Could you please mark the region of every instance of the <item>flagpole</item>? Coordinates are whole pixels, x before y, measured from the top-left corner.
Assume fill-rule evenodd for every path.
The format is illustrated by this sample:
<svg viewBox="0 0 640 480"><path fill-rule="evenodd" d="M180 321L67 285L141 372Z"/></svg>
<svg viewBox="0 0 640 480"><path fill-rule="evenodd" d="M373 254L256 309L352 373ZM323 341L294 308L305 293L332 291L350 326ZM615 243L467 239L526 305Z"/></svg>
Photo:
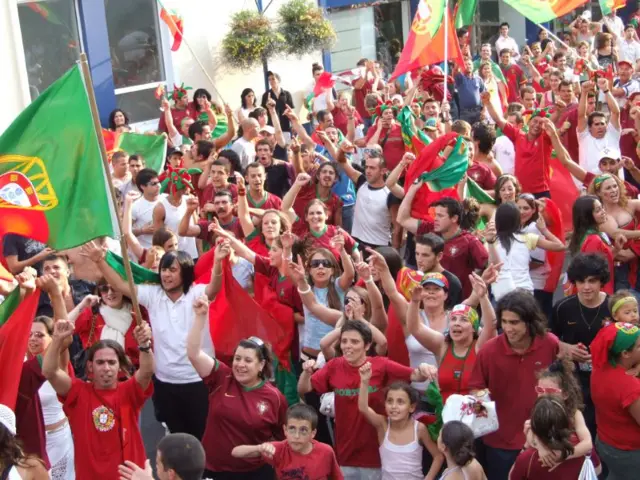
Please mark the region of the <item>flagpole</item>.
<svg viewBox="0 0 640 480"><path fill-rule="evenodd" d="M550 36L566 48L570 50L577 55L577 53L576 49L575 49L564 42L558 37L553 33L541 24L537 24L541 29L545 30L548 34Z"/></svg>
<svg viewBox="0 0 640 480"><path fill-rule="evenodd" d="M447 101L447 92L448 84L447 86L448 68L448 37L449 21L448 0L445 0L444 9L444 35L445 39L444 44L444 73L443 88L444 94L443 99L443 103Z"/></svg>
<svg viewBox="0 0 640 480"><path fill-rule="evenodd" d="M222 103L224 104L226 103L219 90L217 89L213 80L207 72L205 68L198 57L195 53L191 46L187 41L182 30L178 28L178 25L174 22L172 17L169 14L169 18L175 29L179 31L182 36L182 42L186 45L196 62L200 67L206 78L208 79L217 95ZM161 0L157 0L157 1L161 8L166 10Z"/></svg>
<svg viewBox="0 0 640 480"><path fill-rule="evenodd" d="M133 304L137 324L140 325L142 321L142 317L138 301L128 254L128 247L123 233L123 227L118 211L116 200L115 190L111 176L108 171L110 171L105 143L100 122L94 90L86 54L83 51L80 55L80 64L86 87L95 131L97 137L105 175L107 180L113 208L116 213L117 222L120 233L120 244L124 267L130 292L130 297Z"/></svg>

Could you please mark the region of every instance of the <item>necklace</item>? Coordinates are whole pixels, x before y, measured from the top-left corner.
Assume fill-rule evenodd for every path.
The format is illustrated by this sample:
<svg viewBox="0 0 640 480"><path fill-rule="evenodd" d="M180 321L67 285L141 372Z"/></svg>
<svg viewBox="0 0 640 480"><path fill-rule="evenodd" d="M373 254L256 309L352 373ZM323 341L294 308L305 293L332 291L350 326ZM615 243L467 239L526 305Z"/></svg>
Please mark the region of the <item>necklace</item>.
<svg viewBox="0 0 640 480"><path fill-rule="evenodd" d="M592 328L599 315L601 307L604 302L605 301L601 302L595 315L591 320L591 322L587 322L587 321L583 312L582 305L579 299L578 298L578 303L581 316L582 320L588 328L590 332Z"/></svg>

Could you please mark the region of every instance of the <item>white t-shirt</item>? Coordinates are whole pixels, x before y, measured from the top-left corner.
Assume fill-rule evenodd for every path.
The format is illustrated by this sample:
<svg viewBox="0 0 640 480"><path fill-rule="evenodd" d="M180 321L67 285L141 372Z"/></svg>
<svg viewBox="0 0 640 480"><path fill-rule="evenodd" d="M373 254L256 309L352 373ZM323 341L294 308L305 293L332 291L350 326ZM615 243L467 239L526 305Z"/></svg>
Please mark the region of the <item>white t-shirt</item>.
<svg viewBox="0 0 640 480"><path fill-rule="evenodd" d="M140 197L133 203L131 211L132 221L132 226L135 230L141 228L148 224L153 222L153 211L156 205L162 198L167 196L163 194L158 196L156 200L152 201L148 201L144 197ZM143 248L148 249L152 246L152 234L143 234L136 237Z"/></svg>
<svg viewBox="0 0 640 480"><path fill-rule="evenodd" d="M193 237L184 237L177 235L179 225L187 210L186 199L186 195L182 196L181 204L177 207L171 204L166 197L160 199L160 203L164 206L165 212L165 216L164 225L175 234L178 236L178 249L186 252L195 259L198 255L195 238Z"/></svg>
<svg viewBox="0 0 640 480"><path fill-rule="evenodd" d="M640 42L634 40L628 41L622 37L618 43L619 60L625 60L631 63L635 68L636 63L640 58Z"/></svg>
<svg viewBox="0 0 640 480"><path fill-rule="evenodd" d="M496 139L492 151L496 160L502 168L504 174L514 174L515 170L515 151L513 143L507 136L503 135Z"/></svg>
<svg viewBox="0 0 640 480"><path fill-rule="evenodd" d="M231 148L234 151L239 155L241 163L243 169L247 167L251 163L255 161L256 152L255 150L255 146L253 142L240 137L233 144Z"/></svg>
<svg viewBox="0 0 640 480"><path fill-rule="evenodd" d="M137 285L137 293L140 305L144 306L148 311L152 333L157 378L163 382L178 384L192 383L202 381L200 377L187 357L187 335L190 330L194 320L193 303L196 298L205 294L206 285L200 284L193 284L187 293L182 295L176 302L171 301L160 285ZM214 357L214 349L209 331L205 327L202 337L202 350L210 356Z"/></svg>
<svg viewBox="0 0 640 480"><path fill-rule="evenodd" d="M501 34L495 42L496 52L499 57L501 51L506 48L507 49L515 51L515 55L511 55L511 62L516 63L520 57L518 45L514 38L508 37L504 38Z"/></svg>
<svg viewBox="0 0 640 480"><path fill-rule="evenodd" d="M551 269L549 265L546 261L546 251L539 247L537 247L529 253L532 261L543 265L538 265L537 268L530 269L530 274L534 289L541 290L544 288ZM523 230L524 233L532 233L541 238L542 234L534 221L529 224Z"/></svg>
<svg viewBox="0 0 640 480"><path fill-rule="evenodd" d="M640 92L640 82L632 78L624 84L620 84L619 78L614 81L614 88L622 88L625 92L625 96L621 97L615 97L616 101L621 109L625 107L627 100L631 94L636 92Z"/></svg>
<svg viewBox="0 0 640 480"><path fill-rule="evenodd" d="M585 171L597 174L601 173L598 166L600 158L601 151L606 148L619 150L620 146L620 130L618 130L609 122L605 136L601 139L594 138L589 131L588 127L582 132L578 131L579 153L579 164Z"/></svg>
<svg viewBox="0 0 640 480"><path fill-rule="evenodd" d="M378 188L373 188L365 181L357 190L352 231L352 236L368 244L379 246L385 246L389 245L391 233L391 217L388 205L390 190L385 186ZM364 175L359 178L364 179Z"/></svg>
<svg viewBox="0 0 640 480"><path fill-rule="evenodd" d="M530 256L530 251L534 250L537 244L539 236L532 233L526 233L522 234L516 234L514 239L511 243L510 249L508 253L499 240L495 244L496 249L503 264L496 281L496 287L500 284L512 280L516 288L521 288L533 292L534 288L530 274L529 268ZM503 288L496 288L496 292L505 290Z"/></svg>

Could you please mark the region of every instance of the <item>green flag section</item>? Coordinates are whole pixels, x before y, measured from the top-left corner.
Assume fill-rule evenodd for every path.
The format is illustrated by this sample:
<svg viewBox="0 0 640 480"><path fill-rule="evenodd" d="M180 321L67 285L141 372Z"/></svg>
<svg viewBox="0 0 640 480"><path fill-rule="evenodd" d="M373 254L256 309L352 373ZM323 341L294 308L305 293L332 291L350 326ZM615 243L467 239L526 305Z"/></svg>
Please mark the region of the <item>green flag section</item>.
<svg viewBox="0 0 640 480"><path fill-rule="evenodd" d="M226 115L217 115L216 117L217 121L215 129L212 131L211 135L212 139L216 139L220 137L225 134L228 130L228 123Z"/></svg>
<svg viewBox="0 0 640 480"><path fill-rule="evenodd" d="M456 29L458 29L472 24L473 22L478 0L458 0L457 4L455 8L455 17L454 24Z"/></svg>
<svg viewBox="0 0 640 480"><path fill-rule="evenodd" d="M167 141L166 137L162 135L150 135L127 132L123 132L118 135L116 145L116 149L122 150L128 153L129 155L134 154L140 155L145 160L145 166L159 172L163 171L166 157Z"/></svg>
<svg viewBox="0 0 640 480"><path fill-rule="evenodd" d="M617 10L626 6L626 0L599 0L600 9L603 15L608 15Z"/></svg>
<svg viewBox="0 0 640 480"><path fill-rule="evenodd" d="M559 17L563 16L571 12L586 3L587 0L503 0L509 5L533 22L537 24L547 22Z"/></svg>
<svg viewBox="0 0 640 480"><path fill-rule="evenodd" d="M463 138L459 135L453 150L449 155L444 164L434 170L425 172L420 175L419 179L428 185L429 189L433 192L438 192L454 186L458 184L465 174L468 168L468 158L467 147Z"/></svg>
<svg viewBox="0 0 640 480"><path fill-rule="evenodd" d="M141 284L160 284L160 278L159 274L143 267L130 261L134 284L138 285ZM124 261L122 257L110 251L108 251L105 258L106 261L123 279L127 279L124 266Z"/></svg>
<svg viewBox="0 0 640 480"><path fill-rule="evenodd" d="M23 363L31 328L38 304L40 291L36 290L20 300L20 288L16 288L0 306L0 355L0 365L2 365L2 375L0 375L0 404L6 405L14 411L16 404Z"/></svg>
<svg viewBox="0 0 640 480"><path fill-rule="evenodd" d="M494 199L488 194L471 178L467 178L464 194L465 199L470 197L476 199L480 203L495 204Z"/></svg>
<svg viewBox="0 0 640 480"><path fill-rule="evenodd" d="M405 106L401 110L397 117L397 119L401 125L402 137L405 145L405 149L413 153L417 156L425 146L431 143L431 139L421 130L415 126L415 116L412 112L409 106Z"/></svg>
<svg viewBox="0 0 640 480"><path fill-rule="evenodd" d="M107 236L114 237L118 230L116 217L109 195L97 137L95 131L86 88L79 65L75 65L48 88L15 119L0 138L0 235L14 233L38 240L57 250L69 249L98 237Z"/></svg>

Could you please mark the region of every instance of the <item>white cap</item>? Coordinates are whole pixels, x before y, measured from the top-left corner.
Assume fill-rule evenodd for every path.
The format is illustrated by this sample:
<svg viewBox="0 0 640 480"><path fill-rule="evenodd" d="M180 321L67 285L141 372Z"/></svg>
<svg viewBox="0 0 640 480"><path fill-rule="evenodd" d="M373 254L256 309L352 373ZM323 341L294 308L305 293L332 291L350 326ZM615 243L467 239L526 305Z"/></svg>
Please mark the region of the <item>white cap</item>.
<svg viewBox="0 0 640 480"><path fill-rule="evenodd" d="M608 158L616 160L620 160L621 158L621 153L618 149L607 147L606 147L600 151L599 156L599 162L603 159Z"/></svg>
<svg viewBox="0 0 640 480"><path fill-rule="evenodd" d="M262 132L265 131L270 134L275 134L275 128L269 125L265 125L265 126L258 129L258 132Z"/></svg>
<svg viewBox="0 0 640 480"><path fill-rule="evenodd" d="M16 420L14 412L6 405L0 404L0 423L6 427L12 435L16 436Z"/></svg>

